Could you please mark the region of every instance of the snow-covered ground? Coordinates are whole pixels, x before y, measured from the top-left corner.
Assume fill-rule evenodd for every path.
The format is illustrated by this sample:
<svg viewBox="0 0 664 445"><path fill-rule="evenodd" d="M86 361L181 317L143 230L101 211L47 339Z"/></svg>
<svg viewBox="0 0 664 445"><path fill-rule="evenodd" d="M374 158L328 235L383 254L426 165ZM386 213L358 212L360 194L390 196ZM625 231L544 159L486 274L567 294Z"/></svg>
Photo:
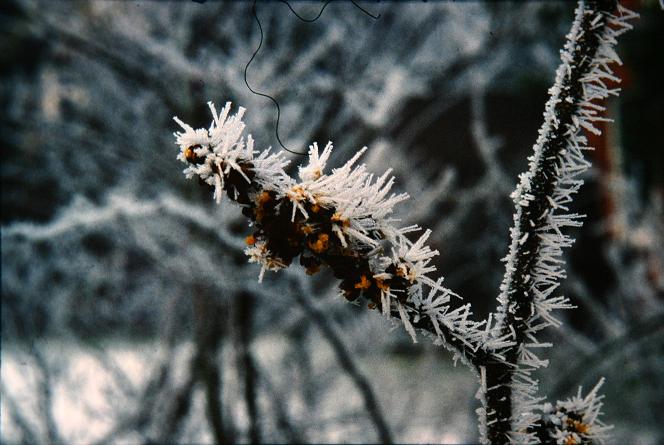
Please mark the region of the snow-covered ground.
<svg viewBox="0 0 664 445"><path fill-rule="evenodd" d="M20 423L24 422L44 437L48 437L48 428L54 429L65 442L73 444L103 442L115 428L139 410L138 401L155 370L166 358L164 354L172 354L171 369L175 372L167 384L176 387L187 378L189 361L195 349L191 342L181 342L170 352L159 342L114 342L96 347L61 341L44 341L32 345L38 357L15 345L2 345L2 372L1 435L3 443L18 442L21 438ZM424 443L465 443L475 440L477 433L473 413L476 384L472 375L461 365L455 368L443 352L434 351L418 355L404 355L381 353L358 355L358 365L371 382L385 416L399 442ZM312 371L316 395L315 410L309 409L297 387L294 374L286 362L287 343L283 338L265 337L254 342L254 350L261 369L269 371L270 385L284 394L287 408L310 442L351 442L375 440L361 398L352 381L343 375L330 348L321 341L313 358ZM189 418L182 437L186 442L211 443L214 439L207 428L196 428L205 422L205 397L202 390L194 390ZM242 435L248 423L241 401L242 393L232 366L226 366L224 373L224 399ZM133 444L145 438L127 430L110 442ZM270 424L273 413L263 411L263 437L270 442ZM38 360L48 364L49 375L42 374ZM232 360L232 351L227 350L223 360ZM268 403L260 403L263 409L270 409ZM23 414L21 420L15 417L17 411Z"/></svg>

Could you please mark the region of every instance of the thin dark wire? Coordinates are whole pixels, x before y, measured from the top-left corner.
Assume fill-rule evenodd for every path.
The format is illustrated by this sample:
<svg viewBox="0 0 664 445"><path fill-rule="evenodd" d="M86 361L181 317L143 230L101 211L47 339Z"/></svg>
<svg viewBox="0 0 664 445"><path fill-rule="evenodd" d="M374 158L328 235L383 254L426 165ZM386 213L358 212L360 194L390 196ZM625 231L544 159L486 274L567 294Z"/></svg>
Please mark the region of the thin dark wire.
<svg viewBox="0 0 664 445"><path fill-rule="evenodd" d="M351 0L351 4L352 2L354 6L359 9L364 13L375 20L377 20L381 16L380 14L374 15L369 12L362 7L358 4L357 4L355 0Z"/></svg>
<svg viewBox="0 0 664 445"><path fill-rule="evenodd" d="M275 131L276 138L283 149L291 153L299 155L306 155L306 152L304 153L293 151L287 148L280 139L279 132L279 124L281 111L280 106L275 98L267 94L261 93L253 89L249 84L247 78L247 74L249 66L253 61L262 46L263 40L263 29L257 14L256 5L257 0L254 0L252 7L252 13L258 25L260 33L260 39L259 44L245 67L244 74L244 80L247 87L252 93L271 100L275 105L277 109L277 117ZM311 19L304 18L298 14L286 0L282 0L297 18L304 22L310 23L319 19L326 7L330 4L332 0L327 0L317 15ZM351 0L352 4L366 14L375 20L379 18L381 14L374 15L369 12L356 3L355 0Z"/></svg>
<svg viewBox="0 0 664 445"><path fill-rule="evenodd" d="M276 138L283 149L291 153L299 155L306 155L306 151L305 153L296 152L289 149L284 145L280 138L278 130L279 129L280 113L281 113L279 104L274 97L259 92L252 89L247 80L247 72L250 65L256 56L262 46L263 40L263 31L262 26L256 12L256 0L254 0L252 7L252 12L258 25L260 33L260 39L259 44L246 66L244 72L244 80L246 85L251 92L257 95L270 99L275 105L277 109L277 117L275 130Z"/></svg>
<svg viewBox="0 0 664 445"><path fill-rule="evenodd" d="M286 4L293 14L302 21L309 23L313 22L319 19L326 7L330 4L332 0L326 1L319 12L315 17L311 19L307 19L301 16L295 11L287 0L280 0L281 2ZM380 14L374 15L362 7L358 4L357 4L355 0L351 0L351 2L355 7L359 9L365 14L374 19L378 19L380 16Z"/></svg>
<svg viewBox="0 0 664 445"><path fill-rule="evenodd" d="M332 0L330 0L326 1L324 5L322 7L317 16L312 19L308 19L304 18L298 14L286 0L281 0L281 2L286 4L287 6L295 16L299 19L304 22L310 23L315 21L319 19L326 7L330 4Z"/></svg>

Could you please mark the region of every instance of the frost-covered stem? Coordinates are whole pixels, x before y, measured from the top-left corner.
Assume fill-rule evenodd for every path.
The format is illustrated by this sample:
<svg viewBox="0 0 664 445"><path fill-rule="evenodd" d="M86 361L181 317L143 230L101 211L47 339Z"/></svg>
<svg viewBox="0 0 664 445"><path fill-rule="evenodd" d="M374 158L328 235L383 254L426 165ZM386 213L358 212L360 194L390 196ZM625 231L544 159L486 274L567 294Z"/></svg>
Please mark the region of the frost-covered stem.
<svg viewBox="0 0 664 445"><path fill-rule="evenodd" d="M578 225L575 215L565 215L564 219L554 222L554 213L581 184L567 182L565 200L556 199L556 193L560 194L561 180L564 174L572 175L568 170L570 145L578 146L583 137L578 135L580 125L588 129L589 121L597 120L595 113L590 117L582 112L597 96L589 96L589 83L596 80L593 70L609 44L605 41L610 15L616 9L616 0L580 2L565 49L562 53L562 63L546 107L545 120L531 158L529 171L521 177L521 182L513 195L516 206L506 273L501 287L500 308L496 317L498 323L494 331L496 336L508 336L515 344L500 351L504 359L496 360L486 365L486 440L493 444L507 443L514 438L516 416L514 404L515 377L522 361L526 342L535 342L533 334L544 326L555 323L545 318L547 310L538 307L557 286L557 280L564 277L564 271L553 265L549 276L543 270L544 262L559 263L559 258L542 258L554 247L556 257L560 249L572 241L562 235L558 229L563 226ZM581 171L586 166L581 158L578 166ZM561 299L558 308L566 304ZM538 367L528 364L531 369Z"/></svg>

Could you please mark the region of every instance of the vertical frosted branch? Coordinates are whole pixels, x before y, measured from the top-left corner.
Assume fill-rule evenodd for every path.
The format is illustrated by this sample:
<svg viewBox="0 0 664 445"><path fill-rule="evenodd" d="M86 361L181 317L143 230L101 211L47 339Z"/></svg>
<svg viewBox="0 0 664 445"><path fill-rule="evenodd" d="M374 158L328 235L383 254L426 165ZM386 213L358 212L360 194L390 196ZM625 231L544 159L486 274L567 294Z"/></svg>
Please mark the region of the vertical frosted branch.
<svg viewBox="0 0 664 445"><path fill-rule="evenodd" d="M607 87L606 80L618 81L608 67L611 62L621 63L613 48L617 36L631 27L625 22L635 16L612 1L579 2L574 22L561 55L561 60L545 111L544 118L529 166L529 170L520 176L520 182L512 195L515 205L514 224L510 231L511 237L510 251L506 259L506 271L500 290L499 309L495 315L496 323L492 330L494 337L512 339L513 345L493 352L498 359L486 365L486 411L485 440L495 444L511 442L530 443L537 441L529 429L537 417L533 412L537 402L537 382L531 375L534 370L547 365L547 361L539 359L532 349L550 345L540 343L535 336L536 332L548 326L561 324L550 312L571 307L567 299L554 294L565 274L562 249L571 245L574 239L563 233L564 227L579 226L582 215L569 213L567 206L583 181L577 178L589 165L582 153L589 148L583 130L595 133L599 131L592 123L606 119L599 114L605 109L596 102L618 92Z"/></svg>

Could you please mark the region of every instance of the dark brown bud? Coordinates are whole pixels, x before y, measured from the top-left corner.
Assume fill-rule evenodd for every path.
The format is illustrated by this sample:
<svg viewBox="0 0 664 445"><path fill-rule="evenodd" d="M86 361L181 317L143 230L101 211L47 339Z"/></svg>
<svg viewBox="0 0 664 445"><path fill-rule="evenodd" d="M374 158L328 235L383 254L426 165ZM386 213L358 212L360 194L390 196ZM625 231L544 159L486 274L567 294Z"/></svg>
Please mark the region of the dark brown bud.
<svg viewBox="0 0 664 445"><path fill-rule="evenodd" d="M200 164L204 162L204 160L196 155L195 150L201 148L201 145L197 144L192 146L188 147L184 150L184 156L185 158L189 163Z"/></svg>

